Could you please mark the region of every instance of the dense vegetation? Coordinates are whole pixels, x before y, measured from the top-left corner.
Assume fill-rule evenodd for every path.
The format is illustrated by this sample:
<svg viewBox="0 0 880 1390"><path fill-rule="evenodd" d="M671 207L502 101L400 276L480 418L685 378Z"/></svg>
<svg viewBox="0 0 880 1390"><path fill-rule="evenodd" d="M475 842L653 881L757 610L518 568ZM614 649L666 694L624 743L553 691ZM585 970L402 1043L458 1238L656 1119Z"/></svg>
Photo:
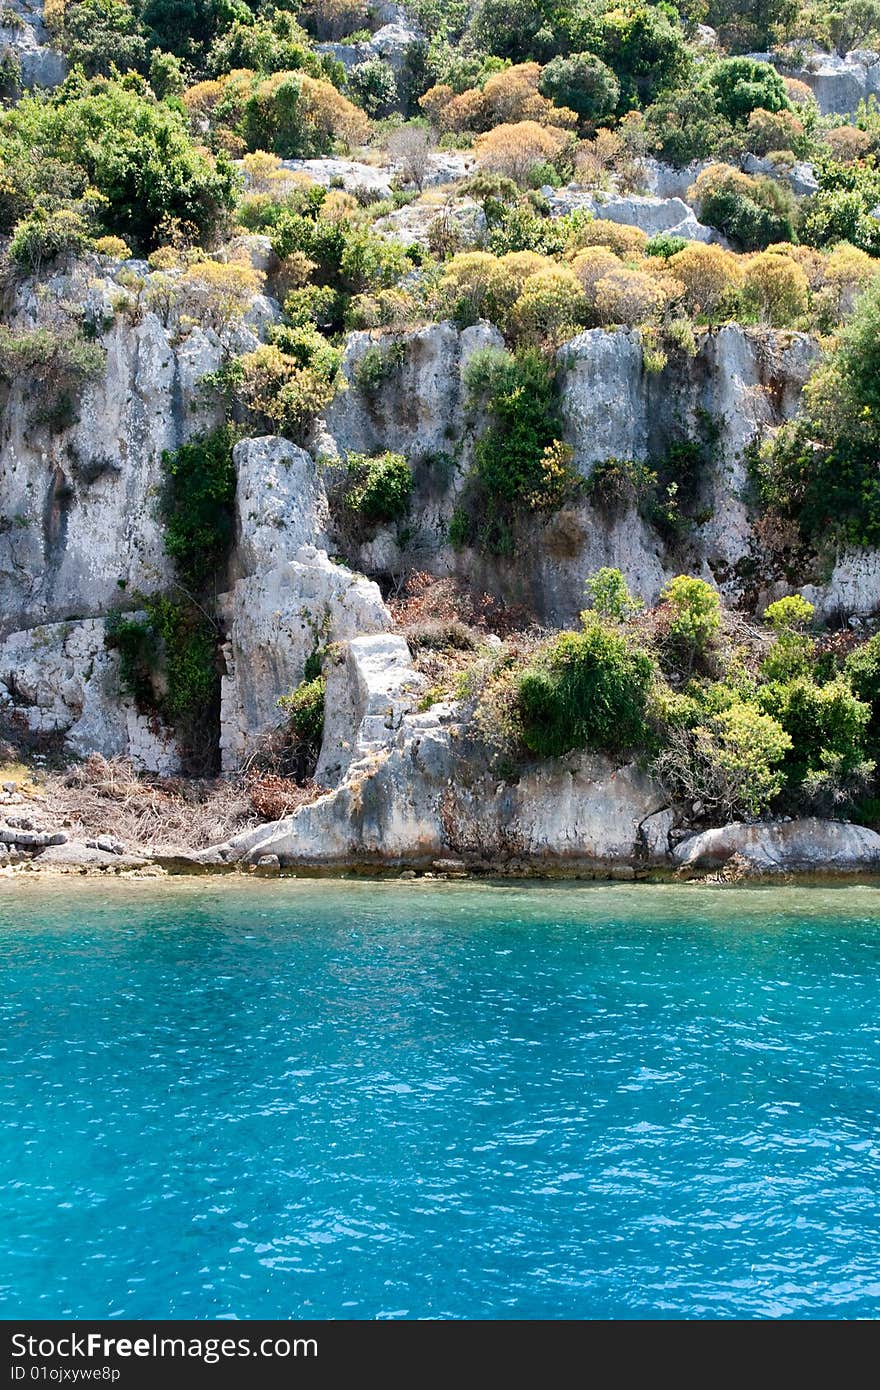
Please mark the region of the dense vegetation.
<svg viewBox="0 0 880 1390"><path fill-rule="evenodd" d="M584 750L641 758L696 821L756 817L766 813L872 816L880 720L880 639L841 645L813 630L813 608L799 594L777 601L765 609L762 629L731 625L715 590L702 579L681 575L669 582L654 610L647 610L630 595L621 572L605 568L588 583L590 607L582 616L582 628L518 648L514 644L472 666L463 690L475 703L475 726L499 757L499 768L513 774L530 753L543 757Z"/></svg>
<svg viewBox="0 0 880 1390"><path fill-rule="evenodd" d="M474 436L448 532L450 545L513 561L525 530L578 498L591 501L597 519L636 508L671 556L681 553L698 512L700 477L713 448L712 423L646 462L609 458L586 481L577 475L557 417L558 348L584 328L624 328L640 335L646 372L663 373L727 322L813 334L823 350L798 419L755 450L749 466L764 563L790 580L802 559L880 542L880 108L868 101L852 116L821 114L808 85L790 75L809 44L845 53L880 43L880 3L865 0L459 0L411 0L405 8L418 33L393 63L368 44L381 23L364 0L46 0L45 19L71 73L53 92L23 92L13 49L0 56L0 221L6 286L38 309L0 328L0 379L9 384L25 373L35 384L34 429L64 431L106 360L101 338L119 314L136 324L153 312L175 342L198 329L212 336L222 364L201 386L225 408L226 424L164 456L165 487L158 501L176 586L111 625L128 694L175 726L195 766L210 764L199 729L217 719L220 630L214 605L231 541L235 475L231 452L238 431L278 433L306 444L315 419L343 385L345 334L359 328L372 336L347 373L373 412L407 367L407 330L446 317L462 329L489 319L506 343L472 354L462 380ZM772 603L756 636L738 643L712 589L688 575L672 581L653 612L641 610L616 571L601 571L581 630L549 638L481 674L476 719L519 756L638 751L678 796L715 817L801 809L852 810L872 791L880 724L877 638L847 651L813 629L806 602ZM337 533L354 548L386 526L405 550L416 487L413 460L380 450L340 461L331 492ZM653 159L689 171L681 190L715 242L645 232L602 215L602 199L648 189ZM319 662L283 707L302 777L311 774L321 737L324 691ZM321 187L289 161L338 155L396 170L388 197L339 181ZM61 278L78 265L111 291L99 310ZM438 157L465 157L468 173L437 189ZM265 289L283 308L254 329L253 305ZM408 214L423 219L413 240L394 235Z"/></svg>

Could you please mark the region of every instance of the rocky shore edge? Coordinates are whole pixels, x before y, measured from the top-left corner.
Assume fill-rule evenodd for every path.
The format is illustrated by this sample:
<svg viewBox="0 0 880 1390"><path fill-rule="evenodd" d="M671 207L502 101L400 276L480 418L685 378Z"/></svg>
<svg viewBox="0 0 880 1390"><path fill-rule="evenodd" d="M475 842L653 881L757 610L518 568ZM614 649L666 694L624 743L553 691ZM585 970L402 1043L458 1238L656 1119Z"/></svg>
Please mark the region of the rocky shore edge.
<svg viewBox="0 0 880 1390"><path fill-rule="evenodd" d="M238 877L375 877L422 880L514 879L649 882L838 881L870 881L880 878L880 834L852 823L807 818L754 824L734 823L689 834L663 857L647 854L644 844L636 844L630 856L601 861L577 853L486 858L473 854L445 857L364 855L335 860L306 859L267 853L240 859L224 858L217 852L189 851L131 854L109 836L83 841L68 838L66 832L36 832L9 826L0 827L0 877L69 875L147 877L199 875L234 875Z"/></svg>

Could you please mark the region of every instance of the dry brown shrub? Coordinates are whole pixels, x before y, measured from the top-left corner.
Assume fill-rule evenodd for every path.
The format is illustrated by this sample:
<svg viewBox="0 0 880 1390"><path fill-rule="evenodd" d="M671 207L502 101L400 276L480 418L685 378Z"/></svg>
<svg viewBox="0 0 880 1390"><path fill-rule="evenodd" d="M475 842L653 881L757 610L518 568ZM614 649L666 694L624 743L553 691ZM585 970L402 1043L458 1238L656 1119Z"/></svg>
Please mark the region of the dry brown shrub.
<svg viewBox="0 0 880 1390"><path fill-rule="evenodd" d="M310 780L300 785L290 777L268 772L250 776L247 783L250 804L258 816L267 821L278 820L290 814L301 806L313 801L328 790Z"/></svg>
<svg viewBox="0 0 880 1390"><path fill-rule="evenodd" d="M153 847L158 849L199 848L219 843L257 822L243 781L223 778L208 779L164 778L138 773L126 758L106 759L94 753L81 764L47 778L44 788L44 807L53 821L69 823L73 838L88 838L109 833L131 850Z"/></svg>

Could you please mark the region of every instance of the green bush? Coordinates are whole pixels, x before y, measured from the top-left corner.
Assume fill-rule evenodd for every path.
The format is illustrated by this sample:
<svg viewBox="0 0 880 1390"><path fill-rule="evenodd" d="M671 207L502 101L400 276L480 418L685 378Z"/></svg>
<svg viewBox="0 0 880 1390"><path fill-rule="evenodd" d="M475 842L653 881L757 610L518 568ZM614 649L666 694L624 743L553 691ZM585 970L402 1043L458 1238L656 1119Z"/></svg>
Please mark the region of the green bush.
<svg viewBox="0 0 880 1390"><path fill-rule="evenodd" d="M875 755L880 749L880 634L876 634L849 654L844 662L843 673L856 697L870 709L870 717L866 729L867 746Z"/></svg>
<svg viewBox="0 0 880 1390"><path fill-rule="evenodd" d="M51 212L39 208L16 225L9 247L9 256L21 269L37 275L43 266L65 255L80 256L92 243L89 226L84 218L72 208L63 207Z"/></svg>
<svg viewBox="0 0 880 1390"><path fill-rule="evenodd" d="M269 332L270 341L230 363L206 383L215 386L241 406L255 428L268 422L273 430L295 441L300 441L317 413L332 399L337 387L342 353L310 325L281 325Z"/></svg>
<svg viewBox="0 0 880 1390"><path fill-rule="evenodd" d="M61 41L71 67L81 66L88 77L113 75L114 70L124 73L133 70L144 71L147 55L147 41L140 24L131 6L123 0L75 0L64 8Z"/></svg>
<svg viewBox="0 0 880 1390"><path fill-rule="evenodd" d="M690 718L676 720L664 732L664 744L653 764L653 770L674 800L700 803L705 813L725 820L757 816L766 811L785 785L784 759L791 748L791 739L777 720L748 703L733 698L725 707L716 711L693 709Z"/></svg>
<svg viewBox="0 0 880 1390"><path fill-rule="evenodd" d="M324 730L325 710L326 680L322 674L303 681L291 694L280 697L277 704L286 717L289 736L294 746L294 772L297 780L304 781L313 775L320 753Z"/></svg>
<svg viewBox="0 0 880 1390"><path fill-rule="evenodd" d="M645 113L646 125L655 146L658 158L680 167L697 160L726 157L729 147L736 143L731 125L720 114L714 91L700 84L663 91Z"/></svg>
<svg viewBox="0 0 880 1390"><path fill-rule="evenodd" d="M764 680L769 682L780 681L784 682L809 674L815 651L815 643L802 631L813 621L814 607L799 594L787 596L769 605L764 614L764 622L774 630L776 637L774 644L761 666L761 673Z"/></svg>
<svg viewBox="0 0 880 1390"><path fill-rule="evenodd" d="M191 772L206 773L216 769L220 682L217 658L218 639L216 631L201 609L193 604L158 595L144 601L144 619L122 614L107 619L105 643L120 654L120 687L123 693L132 696L142 712L156 714L174 729L185 767Z"/></svg>
<svg viewBox="0 0 880 1390"><path fill-rule="evenodd" d="M608 120L616 110L620 95L620 84L611 69L592 53L576 53L566 57L558 56L543 68L539 85L541 93L558 105L575 111L583 121L599 125Z"/></svg>
<svg viewBox="0 0 880 1390"><path fill-rule="evenodd" d="M666 260L683 250L689 245L688 239L666 232L654 234L646 244L644 250L646 255L661 257Z"/></svg>
<svg viewBox="0 0 880 1390"><path fill-rule="evenodd" d="M819 367L807 387L805 415L781 429L772 441L750 459L750 469L763 507L797 523L805 540L820 546L842 542L865 547L880 543L880 476L876 467L880 450L880 283L875 282L863 292L836 348Z"/></svg>
<svg viewBox="0 0 880 1390"><path fill-rule="evenodd" d="M403 340L391 340L381 345L372 345L367 348L357 362L352 373L354 384L369 400L377 397L383 386L397 374L405 361L406 346Z"/></svg>
<svg viewBox="0 0 880 1390"><path fill-rule="evenodd" d="M720 600L717 591L707 582L695 577L680 575L668 582L661 595L661 601L669 606L668 638L676 654L691 663L705 656L720 629Z"/></svg>
<svg viewBox="0 0 880 1390"><path fill-rule="evenodd" d="M840 759L844 770L856 767L865 760L865 740L872 709L857 698L845 680L836 679L821 687L802 675L788 682L774 682L759 688L757 697L760 708L776 720L790 737L792 746L786 756L784 767L788 789L796 794L809 776L821 772L827 765L828 755Z"/></svg>
<svg viewBox="0 0 880 1390"><path fill-rule="evenodd" d="M612 622L624 623L641 610L644 604L630 593L623 574L619 569L604 566L587 579L585 587L593 610L600 619Z"/></svg>
<svg viewBox="0 0 880 1390"><path fill-rule="evenodd" d="M353 66L347 74L347 86L352 99L358 103L370 117L380 117L388 114L397 100L397 83L393 70L387 62L377 56Z"/></svg>
<svg viewBox="0 0 880 1390"><path fill-rule="evenodd" d="M533 658L517 680L517 704L522 723L522 737L526 747L541 757L555 757L580 748L616 753L638 746L645 738L645 714L647 693L655 669L651 657L597 622L589 625L582 633L568 632L554 639Z"/></svg>
<svg viewBox="0 0 880 1390"><path fill-rule="evenodd" d="M730 57L719 60L709 72L708 85L715 94L720 114L733 124L743 124L752 111L759 108L773 113L791 108L783 79L771 64L744 57Z"/></svg>
<svg viewBox="0 0 880 1390"><path fill-rule="evenodd" d="M701 220L722 232L742 251L761 250L774 243L795 240L796 205L790 190L771 179L761 177L749 180L750 188L742 187L740 181L712 189L701 198L698 207Z"/></svg>
<svg viewBox="0 0 880 1390"><path fill-rule="evenodd" d="M768 605L764 612L763 619L777 634L801 631L812 623L815 613L815 606L798 594L792 594L784 597Z"/></svg>
<svg viewBox="0 0 880 1390"><path fill-rule="evenodd" d="M158 666L158 638L149 620L122 613L109 614L105 622L105 644L108 649L117 651L119 658L119 683L120 693L133 699L141 711L156 708L156 695L153 678Z"/></svg>
<svg viewBox="0 0 880 1390"><path fill-rule="evenodd" d="M213 161L193 143L181 112L139 93L125 82L96 79L90 84L74 72L49 98L25 97L17 106L0 113L0 161L13 170L20 187L18 218L38 206L50 209L93 188L101 195L101 218L107 230L144 249L154 248L161 241L160 230L175 219L192 227L204 241L213 237L233 200L236 175L223 155ZM34 158L34 151L47 151L47 158Z"/></svg>
<svg viewBox="0 0 880 1390"><path fill-rule="evenodd" d="M106 352L98 343L86 338L75 325L69 323L59 327L42 327L29 330L15 330L0 324L0 378L11 384L24 379L28 381L34 405L31 415L32 422L59 430L74 422L78 399L84 387L103 373L106 362Z"/></svg>
<svg viewBox="0 0 880 1390"><path fill-rule="evenodd" d="M233 510L236 482L232 453L235 435L227 426L203 435L162 456L166 479L161 508L166 529L165 546L175 565L182 581L195 590L200 591L215 574L226 558L233 534Z"/></svg>
<svg viewBox="0 0 880 1390"><path fill-rule="evenodd" d="M350 453L346 462L348 481L345 495L346 505L358 518L371 525L398 520L407 513L413 485L413 474L405 458L398 454L388 452L373 457Z"/></svg>

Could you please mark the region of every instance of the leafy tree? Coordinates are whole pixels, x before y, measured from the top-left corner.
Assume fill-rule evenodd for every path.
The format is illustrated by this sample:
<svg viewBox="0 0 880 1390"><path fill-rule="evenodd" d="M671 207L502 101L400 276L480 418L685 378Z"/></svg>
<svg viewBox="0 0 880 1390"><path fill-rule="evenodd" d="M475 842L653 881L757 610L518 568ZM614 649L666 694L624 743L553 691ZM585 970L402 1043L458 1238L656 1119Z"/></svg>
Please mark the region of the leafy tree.
<svg viewBox="0 0 880 1390"><path fill-rule="evenodd" d="M546 46L554 47L552 37L547 30L544 8L537 0L478 0L469 28L470 37L475 46L499 57L518 62L537 57Z"/></svg>
<svg viewBox="0 0 880 1390"><path fill-rule="evenodd" d="M658 157L677 166L682 166L696 160L719 156L731 139L731 127L719 110L715 91L703 84L668 89L660 93L644 113L647 127L654 142Z"/></svg>
<svg viewBox="0 0 880 1390"><path fill-rule="evenodd" d="M842 56L855 49L866 47L876 47L876 42L880 33L880 3L876 0L847 0L830 19L830 33L838 53Z"/></svg>
<svg viewBox="0 0 880 1390"><path fill-rule="evenodd" d="M545 66L540 76L540 91L558 105L575 111L581 119L592 124L601 124L614 114L620 98L620 85L612 70L592 53L578 53L566 57L558 56Z"/></svg>
<svg viewBox="0 0 880 1390"><path fill-rule="evenodd" d="M182 58L197 59L208 49L218 33L227 28L238 18L248 22L252 17L251 7L244 0L146 0L142 12L142 22L152 33L157 46Z"/></svg>
<svg viewBox="0 0 880 1390"><path fill-rule="evenodd" d="M214 235L226 210L232 206L235 181L233 170L222 157L213 161L193 144L180 113L146 97L124 84L97 79L89 85L73 75L48 99L29 97L0 116L0 152L6 162L20 167L25 180L29 151L52 150L51 178L30 186L24 196L31 205L45 205L60 196L75 196L91 185L101 196L101 218L108 230L147 250L160 242L160 227L175 219L192 227L195 234L206 241Z"/></svg>
<svg viewBox="0 0 880 1390"><path fill-rule="evenodd" d="M719 30L719 38L733 52L764 51L769 47L779 29L784 30L794 19L798 12L798 0L709 0L706 22Z"/></svg>
<svg viewBox="0 0 880 1390"><path fill-rule="evenodd" d="M709 72L708 85L714 91L721 114L734 125L744 123L752 111L758 108L773 113L790 109L790 103L783 80L772 65L744 57L732 57L719 60Z"/></svg>
<svg viewBox="0 0 880 1390"><path fill-rule="evenodd" d="M624 0L621 4L611 6L594 17L585 7L575 11L575 21L585 25L583 48L596 52L615 73L621 85L621 105L629 107L638 103L646 104L654 100L661 91L683 84L691 69L691 60L677 16L672 16L667 6L642 4L635 0Z"/></svg>
<svg viewBox="0 0 880 1390"><path fill-rule="evenodd" d="M379 57L374 57L356 65L349 72L347 78L347 86L354 99L366 112L368 116L375 117L386 115L393 107L397 99L397 85L394 73L389 64Z"/></svg>
<svg viewBox="0 0 880 1390"><path fill-rule="evenodd" d="M61 37L64 49L72 65L81 65L87 76L110 75L116 69L123 73L131 69L145 71L147 56L147 42L142 28L131 5L124 0L77 0L65 7Z"/></svg>

